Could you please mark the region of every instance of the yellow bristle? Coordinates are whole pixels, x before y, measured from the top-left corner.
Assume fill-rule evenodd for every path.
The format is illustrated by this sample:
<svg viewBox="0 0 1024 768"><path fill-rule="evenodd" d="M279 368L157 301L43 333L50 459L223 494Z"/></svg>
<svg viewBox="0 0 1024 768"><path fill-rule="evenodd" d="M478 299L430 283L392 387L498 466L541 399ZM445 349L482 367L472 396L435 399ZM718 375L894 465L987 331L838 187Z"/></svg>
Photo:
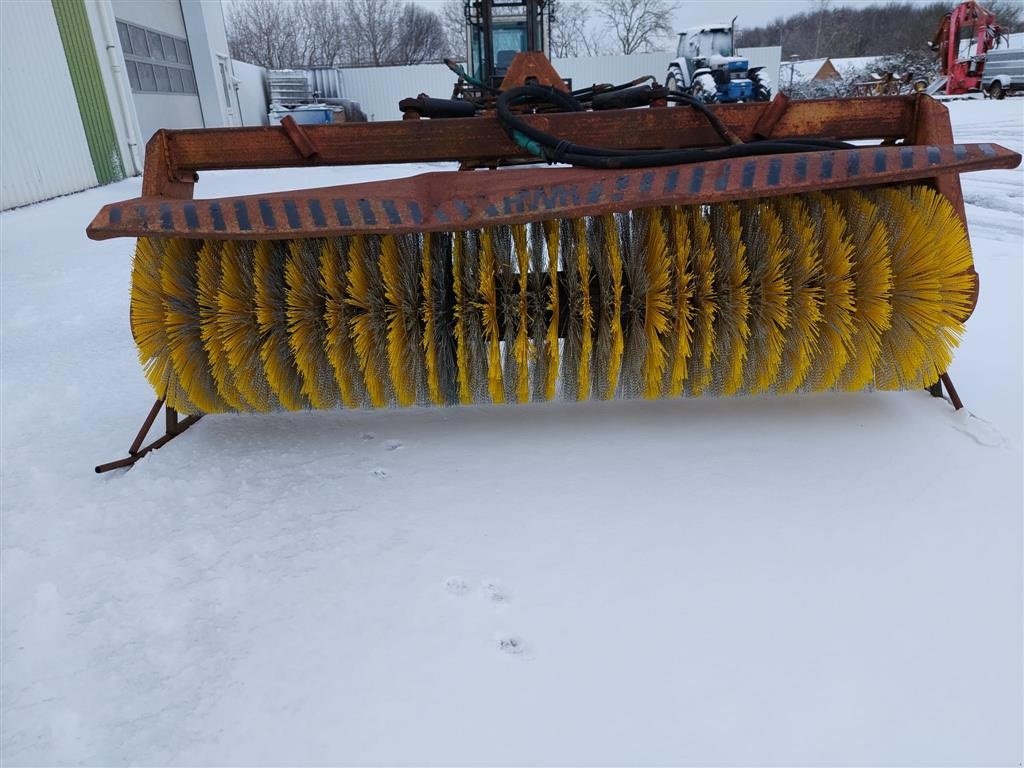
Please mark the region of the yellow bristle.
<svg viewBox="0 0 1024 768"><path fill-rule="evenodd" d="M694 282L688 263L692 248L684 210L677 206L666 209L670 230L670 256L672 263L673 292L675 301L672 334L673 344L669 345L670 362L665 390L669 397L681 396L686 379L693 340L693 296Z"/></svg>
<svg viewBox="0 0 1024 768"><path fill-rule="evenodd" d="M690 271L695 277L693 300L693 353L690 360L689 387L691 396L701 396L711 386L713 375L712 365L716 342L715 329L718 309L715 288L717 266L710 224L698 206L685 208L685 219L691 242Z"/></svg>
<svg viewBox="0 0 1024 768"><path fill-rule="evenodd" d="M963 221L947 199L929 187L918 186L911 189L911 197L924 219L929 222L928 232L932 240L931 253L934 260L926 267L935 274L939 283L941 310L930 310L920 305L917 313L927 315L929 319L918 331L924 335L928 351L912 386L925 386L934 383L942 373L947 371L952 361L953 350L958 346L964 331L964 318L970 315L977 289L977 277L974 273L970 245L966 228Z"/></svg>
<svg viewBox="0 0 1024 768"><path fill-rule="evenodd" d="M718 369L720 391L724 395L735 395L742 385L750 327L749 321L750 301L749 272L746 261L746 246L742 239L742 230L739 207L731 202L712 208L711 221L718 268L716 294L718 306L716 330L715 365Z"/></svg>
<svg viewBox="0 0 1024 768"><path fill-rule="evenodd" d="M822 279L821 240L807 206L800 197L787 196L775 199L773 203L785 226L785 234L790 256L787 273L791 291L791 311L782 360L782 376L775 390L780 394L795 392L804 384L814 359L820 351L819 339L824 293Z"/></svg>
<svg viewBox="0 0 1024 768"><path fill-rule="evenodd" d="M790 323L790 284L786 277L786 268L792 257L783 233L784 224L774 209L764 201L746 202L741 205L741 218L745 233L747 263L750 275L750 323L752 331L748 339L744 379L749 394L760 394L772 387L780 378L787 331Z"/></svg>
<svg viewBox="0 0 1024 768"><path fill-rule="evenodd" d="M436 337L435 299L433 285L433 237L428 233L423 238L423 250L421 280L421 289L423 297L422 315L424 327L423 346L427 376L427 387L430 400L434 405L443 405L445 401L441 385Z"/></svg>
<svg viewBox="0 0 1024 768"><path fill-rule="evenodd" d="M216 317L218 310L217 296L220 289L221 273L221 254L222 248L235 245L226 240L223 244L216 241L205 241L199 250L196 263L197 277L197 301L199 317L198 321L202 343L206 351L212 376L218 392L230 410L241 411L251 410L251 406L240 393L234 382L229 363L217 330Z"/></svg>
<svg viewBox="0 0 1024 768"><path fill-rule="evenodd" d="M855 332L852 340L850 358L838 383L840 389L859 390L872 383L881 350L881 336L891 325L893 278L891 254L892 244L883 212L866 196L858 192L846 191L837 196L844 213L854 246L852 270L855 284Z"/></svg>
<svg viewBox="0 0 1024 768"><path fill-rule="evenodd" d="M416 403L416 387L414 379L410 376L412 369L408 358L409 338L409 324L418 320L406 316L406 303L401 284L401 256L397 239L393 234L381 238L380 270L384 285L385 296L388 304L386 312L387 322L387 351L388 369L398 405L405 407Z"/></svg>
<svg viewBox="0 0 1024 768"><path fill-rule="evenodd" d="M805 379L805 386L814 391L824 391L834 387L849 360L855 328L854 323L854 297L855 287L852 273L853 243L846 229L846 220L840 207L834 199L821 193L813 193L805 197L819 234L822 269L821 281L822 295L819 350Z"/></svg>
<svg viewBox="0 0 1024 768"><path fill-rule="evenodd" d="M557 390L559 367L559 338L558 334L559 312L558 279L559 251L559 229L557 221L545 221L544 226L547 247L549 279L548 308L551 314L545 339L546 374L544 392L545 399L550 400L554 398Z"/></svg>
<svg viewBox="0 0 1024 768"><path fill-rule="evenodd" d="M962 332L962 324L957 319L965 314L969 307L974 278L966 271L970 266L970 250L962 223L947 201L932 190L922 187L907 190L879 190L870 195L884 213L889 228L894 277L893 296L893 323L882 337L883 363L879 368L875 386L886 389L922 387L935 382L952 361L952 351ZM952 300L952 305L947 307L947 297Z"/></svg>
<svg viewBox="0 0 1024 768"><path fill-rule="evenodd" d="M288 345L286 326L283 267L281 256L271 241L257 241L254 253L254 278L257 321L263 338L260 353L263 363L267 381L283 407L288 410L299 410L309 407L309 402L303 395L301 377Z"/></svg>
<svg viewBox="0 0 1024 768"><path fill-rule="evenodd" d="M516 385L516 397L518 402L523 403L528 402L530 396L529 373L530 348L529 337L528 287L529 269L529 254L526 238L526 228L521 225L512 226L512 238L519 271L518 279L519 293L517 306L519 319L518 329L514 343L514 356L517 374Z"/></svg>
<svg viewBox="0 0 1024 768"><path fill-rule="evenodd" d="M584 219L575 219L572 223L574 231L577 254L578 276L582 303L580 308L582 328L582 340L577 378L578 383L577 400L585 400L589 398L591 386L591 371L593 351L593 333L594 313L590 295L590 252Z"/></svg>
<svg viewBox="0 0 1024 768"><path fill-rule="evenodd" d="M642 368L643 394L646 399L661 397L668 356L666 346L663 340L671 326L670 312L673 306L670 291L671 265L660 209L647 211L644 224L644 267L647 277L647 291L645 299L644 332L646 347Z"/></svg>
<svg viewBox="0 0 1024 768"><path fill-rule="evenodd" d="M376 316L380 309L376 295L377 290L374 259L377 255L369 253L367 236L355 236L350 240L348 282L350 291L348 304L355 309L349 320L354 348L371 406L384 407L389 402L388 385L384 377L387 368L386 357L387 342L386 333L386 319L382 324Z"/></svg>
<svg viewBox="0 0 1024 768"><path fill-rule="evenodd" d="M603 398L608 399L614 397L617 391L624 349L624 335L621 322L623 283L623 264L618 229L615 219L612 215L605 215L600 219L612 282L612 296L610 320L610 344L607 383Z"/></svg>
<svg viewBox="0 0 1024 768"><path fill-rule="evenodd" d="M324 296L324 319L326 330L324 349L334 375L342 404L349 409L361 406L364 400L359 365L350 334L347 275L347 247L340 251L334 239L323 240L320 255L320 283Z"/></svg>
<svg viewBox="0 0 1024 768"><path fill-rule="evenodd" d="M253 279L252 253L233 242L226 242L221 253L221 280L217 298L216 324L218 337L231 369L232 379L241 394L254 410L263 412L272 410L277 404L266 378L260 354L260 331L255 308L255 290Z"/></svg>
<svg viewBox="0 0 1024 768"><path fill-rule="evenodd" d="M173 375L169 358L166 353L167 345L160 274L160 255L153 239L139 238L132 264L132 275L130 309L131 330L138 350L138 356L147 379L159 397L164 397L167 390L168 378Z"/></svg>
<svg viewBox="0 0 1024 768"><path fill-rule="evenodd" d="M495 260L493 233L485 229L480 234L480 272L479 296L481 300L473 303L481 311L484 337L487 348L487 389L492 402L498 404L504 403L504 386L501 363L500 329L498 321L497 292L497 270Z"/></svg>
<svg viewBox="0 0 1024 768"><path fill-rule="evenodd" d="M217 387L210 372L210 364L203 346L199 322L197 254L188 241L179 239L166 240L161 261L161 286L164 308L164 321L168 350L175 375L183 391L188 393L188 398L198 411L206 413L226 411L227 405L217 392ZM167 402L171 407L183 411L182 404Z"/></svg>
<svg viewBox="0 0 1024 768"><path fill-rule="evenodd" d="M326 333L324 297L320 285L320 254L323 248L318 241L292 240L288 243L288 253L285 264L287 340L302 382L301 390L314 409L333 408L338 402L339 394L325 350Z"/></svg>
<svg viewBox="0 0 1024 768"><path fill-rule="evenodd" d="M461 277L463 268L464 250L464 233L455 233L453 249L453 264L455 307L454 309L455 323L456 352L459 400L461 404L471 404L473 400L472 380L470 364L470 356L466 321L467 303Z"/></svg>

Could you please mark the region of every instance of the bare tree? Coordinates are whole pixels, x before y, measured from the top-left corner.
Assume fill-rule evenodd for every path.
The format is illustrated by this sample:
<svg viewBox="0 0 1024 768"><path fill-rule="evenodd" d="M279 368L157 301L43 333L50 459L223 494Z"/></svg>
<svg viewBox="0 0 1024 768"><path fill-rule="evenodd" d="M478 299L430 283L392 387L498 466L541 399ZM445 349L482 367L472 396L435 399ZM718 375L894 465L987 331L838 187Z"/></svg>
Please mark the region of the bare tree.
<svg viewBox="0 0 1024 768"><path fill-rule="evenodd" d="M343 55L346 49L347 37L343 6L333 0L298 0L293 7L300 22L301 33L298 42L302 63L307 66L335 66L343 63Z"/></svg>
<svg viewBox="0 0 1024 768"><path fill-rule="evenodd" d="M297 42L298 21L294 5L262 2L255 0L243 0L230 3L226 19L228 28L228 43L233 56L239 59L271 68L286 68L300 64Z"/></svg>
<svg viewBox="0 0 1024 768"><path fill-rule="evenodd" d="M388 63L399 64L418 64L427 61L439 62L447 52L448 44L443 25L440 18L436 14L417 5L406 4L397 22L394 47Z"/></svg>
<svg viewBox="0 0 1024 768"><path fill-rule="evenodd" d="M468 47L467 30L463 0L445 0L441 8L440 18L446 35L448 54L460 61L465 59Z"/></svg>
<svg viewBox="0 0 1024 768"><path fill-rule="evenodd" d="M616 48L624 54L657 50L665 44L665 39L673 33L672 15L678 8L678 3L674 0L595 0L594 9L597 16L609 27L616 44Z"/></svg>
<svg viewBox="0 0 1024 768"><path fill-rule="evenodd" d="M605 49L605 30L596 29L591 14L592 8L574 0L569 2L559 2L554 6L551 27L550 52L553 58L600 55Z"/></svg>

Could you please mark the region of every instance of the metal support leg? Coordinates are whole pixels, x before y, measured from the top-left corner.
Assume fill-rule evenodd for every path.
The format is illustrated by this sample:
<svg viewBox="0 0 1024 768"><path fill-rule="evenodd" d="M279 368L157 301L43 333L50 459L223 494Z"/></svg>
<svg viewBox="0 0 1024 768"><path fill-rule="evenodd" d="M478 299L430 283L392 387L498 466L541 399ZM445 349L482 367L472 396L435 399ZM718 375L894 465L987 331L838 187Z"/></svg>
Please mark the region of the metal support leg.
<svg viewBox="0 0 1024 768"><path fill-rule="evenodd" d="M949 373L942 373L938 381L926 388L933 397L943 397L943 390L944 388L955 410L959 410L964 407L962 402L948 374Z"/></svg>
<svg viewBox="0 0 1024 768"><path fill-rule="evenodd" d="M142 445L164 403L163 399L158 399L150 410L128 452L128 456L122 459L96 466L94 471L101 473L120 468L130 467L137 461L149 452L160 448L172 439L186 430L200 419L202 415L193 415L179 421L179 415L175 409L165 407L165 434L146 446Z"/></svg>

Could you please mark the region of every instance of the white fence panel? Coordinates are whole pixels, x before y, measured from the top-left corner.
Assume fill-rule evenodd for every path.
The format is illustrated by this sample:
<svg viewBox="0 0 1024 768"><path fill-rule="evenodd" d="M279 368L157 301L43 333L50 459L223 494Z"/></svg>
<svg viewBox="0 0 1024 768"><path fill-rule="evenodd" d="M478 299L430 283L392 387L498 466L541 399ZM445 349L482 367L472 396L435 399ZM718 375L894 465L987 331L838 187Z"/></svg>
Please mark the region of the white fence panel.
<svg viewBox="0 0 1024 768"><path fill-rule="evenodd" d="M53 10L50 2L0 2L0 169L0 209L5 209L92 187L98 184Z"/></svg>

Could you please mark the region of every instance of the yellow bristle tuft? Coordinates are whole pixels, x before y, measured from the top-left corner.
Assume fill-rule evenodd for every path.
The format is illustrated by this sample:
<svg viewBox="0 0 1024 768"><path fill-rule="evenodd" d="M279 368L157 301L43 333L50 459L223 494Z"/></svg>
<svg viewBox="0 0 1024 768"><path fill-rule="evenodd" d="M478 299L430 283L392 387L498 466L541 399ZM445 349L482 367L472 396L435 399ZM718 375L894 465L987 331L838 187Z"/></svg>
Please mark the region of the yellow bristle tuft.
<svg viewBox="0 0 1024 768"><path fill-rule="evenodd" d="M824 391L834 387L849 360L854 336L855 288L852 272L854 244L846 230L846 220L838 203L832 198L819 192L805 196L819 235L822 268L821 281L822 295L819 352L812 364L805 380L805 386L814 391Z"/></svg>
<svg viewBox="0 0 1024 768"><path fill-rule="evenodd" d="M434 240L430 233L424 235L421 280L421 289L423 297L422 317L424 327L423 346L427 376L427 387L430 400L434 405L443 405L445 400L442 392L436 338L437 332L435 310L435 299L433 285L434 254L433 250Z"/></svg>
<svg viewBox="0 0 1024 768"><path fill-rule="evenodd" d="M950 202L930 187L918 186L911 189L911 196L925 220L929 222L928 231L932 239L931 252L933 259L929 267L936 275L940 286L941 311L936 312L920 307L920 313L928 315L930 321L918 330L924 334L928 351L913 386L933 385L941 374L947 371L952 361L953 351L958 345L964 332L964 319L970 315L977 292L977 276L973 270L971 250L966 227Z"/></svg>
<svg viewBox="0 0 1024 768"><path fill-rule="evenodd" d="M354 310L349 320L354 349L361 371L371 407L384 407L389 401L387 384L385 380L386 362L381 360L382 355L386 357L387 340L386 335L386 320L382 323L376 315L380 312L378 290L379 274L376 274L375 255L370 253L366 236L357 235L350 240L349 267L347 276L350 292L347 301ZM382 335L380 325L384 326Z"/></svg>
<svg viewBox="0 0 1024 768"><path fill-rule="evenodd" d="M498 321L497 290L497 269L495 258L493 232L485 229L480 234L480 268L479 301L474 304L481 311L484 338L487 348L487 389L492 402L498 404L504 403L504 384L502 375L500 327Z"/></svg>
<svg viewBox="0 0 1024 768"><path fill-rule="evenodd" d="M303 386L299 372L288 345L285 306L283 265L281 255L271 241L257 241L254 253L254 278L257 321L263 338L260 353L263 363L267 381L283 407L288 410L299 410L309 407L309 402L302 393Z"/></svg>
<svg viewBox="0 0 1024 768"><path fill-rule="evenodd" d="M199 317L198 321L201 338L209 362L210 372L219 394L231 411L250 411L251 407L241 394L235 384L228 359L217 331L218 294L221 280L221 252L228 242L205 241L199 250L196 263L197 277L197 301Z"/></svg>
<svg viewBox="0 0 1024 768"><path fill-rule="evenodd" d="M747 391L751 394L762 394L775 384L781 375L786 333L790 323L790 284L786 276L786 266L793 259L783 232L784 225L775 209L763 201L742 203L741 218L745 234L747 264L750 275L750 322L752 330L747 347L748 352L744 377Z"/></svg>
<svg viewBox="0 0 1024 768"><path fill-rule="evenodd" d="M744 365L747 355L747 344L750 333L749 315L750 303L749 272L746 261L746 246L742 238L742 227L739 207L735 204L727 203L712 209L711 219L718 271L716 285L717 314L715 360L713 365L717 366L721 395L735 395L742 385Z"/></svg>
<svg viewBox="0 0 1024 768"><path fill-rule="evenodd" d="M805 383L813 361L820 351L819 338L824 298L820 236L807 206L801 197L787 196L772 201L785 226L785 235L790 256L787 273L791 291L791 311L782 360L782 376L775 390L780 394L795 392Z"/></svg>
<svg viewBox="0 0 1024 768"><path fill-rule="evenodd" d="M265 412L274 409L278 404L267 381L260 354L261 346L261 335L255 309L256 303L251 250L229 241L225 243L221 253L221 280L217 298L216 327L221 346L230 366L233 380L240 393L255 411Z"/></svg>
<svg viewBox="0 0 1024 768"><path fill-rule="evenodd" d="M516 398L519 403L528 402L530 397L529 366L530 355L528 287L529 269L529 254L526 238L526 228L521 225L512 226L512 235L515 254L519 271L518 278L519 295L517 304L519 320L517 332L514 342L514 358L516 362Z"/></svg>
<svg viewBox="0 0 1024 768"><path fill-rule="evenodd" d="M713 376L712 367L716 342L715 330L718 309L715 289L717 266L710 224L698 206L685 208L685 219L691 242L690 271L695 277L693 300L693 353L690 360L689 387L691 396L702 396L711 385Z"/></svg>
<svg viewBox="0 0 1024 768"><path fill-rule="evenodd" d="M572 222L577 253L577 266L581 300L580 314L582 338L577 379L578 383L577 400L589 399L591 386L591 371L593 352L593 333L594 313L590 295L591 272L590 267L590 252L584 219L580 218Z"/></svg>
<svg viewBox="0 0 1024 768"><path fill-rule="evenodd" d="M648 399L661 397L668 357L668 352L663 341L671 326L670 312L673 307L670 292L671 264L668 253L667 242L660 209L646 211L643 240L644 258L643 266L647 276L647 289L644 312L644 335L646 346L641 375L643 380L643 396Z"/></svg>
<svg viewBox="0 0 1024 768"><path fill-rule="evenodd" d="M359 365L350 335L347 274L348 247L344 243L340 250L334 239L323 240L320 255L320 284L324 294L324 319L326 330L324 349L334 375L342 404L348 408L359 408L364 400Z"/></svg>
<svg viewBox="0 0 1024 768"><path fill-rule="evenodd" d="M963 330L958 318L964 316L969 308L975 278L967 271L970 267L970 252L962 222L946 200L930 189L917 187L906 190L879 190L871 194L888 221L894 272L893 303L893 322L882 338L884 364L879 367L876 386L886 389L916 388L935 383L952 361L952 348L956 345Z"/></svg>
<svg viewBox="0 0 1024 768"><path fill-rule="evenodd" d="M848 230L854 244L853 273L855 285L855 332L852 340L850 358L838 383L840 389L859 390L872 383L876 366L879 360L882 334L890 327L892 312L893 273L891 256L892 244L883 212L869 198L859 192L847 191L836 195L847 219Z"/></svg>
<svg viewBox="0 0 1024 768"><path fill-rule="evenodd" d="M169 353L174 373L183 393L188 392L187 398L198 411L208 413L222 412L228 407L217 391L217 387L210 372L210 364L203 345L199 322L197 254L188 241L177 239L166 240L161 262L161 286L164 308L164 323ZM186 403L169 401L167 405L183 412L190 412Z"/></svg>
<svg viewBox="0 0 1024 768"><path fill-rule="evenodd" d="M670 230L670 257L672 261L672 275L674 300L672 337L674 344L669 345L670 362L665 390L669 397L681 396L686 379L693 341L693 301L694 281L688 263L692 249L684 208L676 206L666 209Z"/></svg>
<svg viewBox="0 0 1024 768"><path fill-rule="evenodd" d="M139 238L132 264L132 282L130 308L130 320L132 332L137 346L139 359L146 377L159 397L166 398L170 392L178 388L169 381L175 376L169 356L161 282L161 253L156 242L148 238Z"/></svg>
<svg viewBox="0 0 1024 768"><path fill-rule="evenodd" d="M398 405L406 407L416 403L416 384L411 375L412 368L408 353L410 343L409 334L409 326L411 322L419 322L415 317L409 318L406 311L406 299L403 294L401 257L397 238L392 235L381 237L380 271L383 280L385 296L388 305L386 310L387 326L387 350L388 370Z"/></svg>
<svg viewBox="0 0 1024 768"><path fill-rule="evenodd" d="M618 229L615 219L612 215L606 215L601 218L604 246L606 251L612 286L610 318L610 344L606 388L602 398L608 399L614 397L618 389L622 360L624 352L624 335L621 322L623 285L623 263Z"/></svg>
<svg viewBox="0 0 1024 768"><path fill-rule="evenodd" d="M560 240L558 222L554 221L547 221L543 224L547 246L549 279L548 310L551 314L546 335L544 352L546 360L544 394L545 400L551 400L556 396L559 368L559 338L558 334L559 314L558 273Z"/></svg>
<svg viewBox="0 0 1024 768"><path fill-rule="evenodd" d="M324 297L320 285L320 255L322 247L318 240L290 240L285 264L287 340L302 382L301 391L308 399L312 407L319 409L332 408L338 403L339 393L325 349L326 333Z"/></svg>
<svg viewBox="0 0 1024 768"><path fill-rule="evenodd" d="M453 265L455 306L454 310L455 322L456 353L459 399L461 404L472 404L473 396L468 337L466 322L467 301L463 290L461 277L463 269L464 249L464 233L456 233L453 248Z"/></svg>

